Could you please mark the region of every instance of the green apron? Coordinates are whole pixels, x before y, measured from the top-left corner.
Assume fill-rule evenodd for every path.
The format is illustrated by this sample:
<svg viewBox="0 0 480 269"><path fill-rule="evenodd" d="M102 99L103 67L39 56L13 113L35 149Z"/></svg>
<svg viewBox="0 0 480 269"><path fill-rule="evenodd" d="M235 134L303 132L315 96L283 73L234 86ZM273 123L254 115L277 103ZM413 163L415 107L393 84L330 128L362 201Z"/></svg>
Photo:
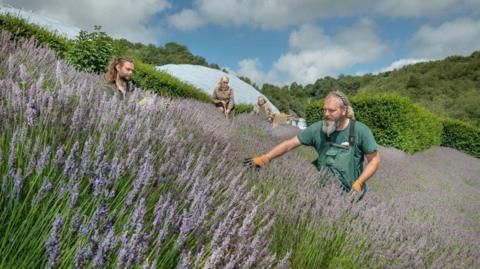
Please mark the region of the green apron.
<svg viewBox="0 0 480 269"><path fill-rule="evenodd" d="M327 167L334 175L339 184L345 192L349 192L352 186L356 179L355 172L354 154L355 150L354 146L355 144L355 138L354 131L355 121L351 120L350 128L349 133L349 144L345 145L337 144L330 141L328 136L324 147L319 155L317 162L317 168L318 165Z"/></svg>

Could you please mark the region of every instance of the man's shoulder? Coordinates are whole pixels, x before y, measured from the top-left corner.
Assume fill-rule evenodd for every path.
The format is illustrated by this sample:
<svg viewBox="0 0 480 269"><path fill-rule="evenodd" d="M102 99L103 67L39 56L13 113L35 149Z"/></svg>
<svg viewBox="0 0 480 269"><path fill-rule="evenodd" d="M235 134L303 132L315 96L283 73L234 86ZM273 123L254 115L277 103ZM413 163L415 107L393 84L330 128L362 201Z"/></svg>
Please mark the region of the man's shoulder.
<svg viewBox="0 0 480 269"><path fill-rule="evenodd" d="M365 124L359 121L355 121L355 130L357 130L361 132L367 131L371 131L369 127Z"/></svg>
<svg viewBox="0 0 480 269"><path fill-rule="evenodd" d="M321 121L318 121L310 125L308 128L316 129L318 128L322 128L323 124L323 120L319 120Z"/></svg>
<svg viewBox="0 0 480 269"><path fill-rule="evenodd" d="M300 133L303 133L304 135L309 134L314 134L318 132L320 130L322 130L323 122L322 120L314 123L309 126Z"/></svg>
<svg viewBox="0 0 480 269"><path fill-rule="evenodd" d="M110 82L106 81L101 84L100 89L112 94L114 93L118 90L115 83Z"/></svg>

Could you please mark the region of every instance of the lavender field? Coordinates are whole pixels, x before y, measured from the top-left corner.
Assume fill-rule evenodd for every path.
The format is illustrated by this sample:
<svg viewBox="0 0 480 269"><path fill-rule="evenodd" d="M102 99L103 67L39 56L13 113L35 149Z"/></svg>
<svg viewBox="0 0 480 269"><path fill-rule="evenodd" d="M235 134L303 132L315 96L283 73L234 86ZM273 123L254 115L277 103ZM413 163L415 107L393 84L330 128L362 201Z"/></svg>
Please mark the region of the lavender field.
<svg viewBox="0 0 480 269"><path fill-rule="evenodd" d="M128 100L122 101L103 92L101 76L77 72L48 49L37 48L32 40L17 44L11 42L8 33L0 33L0 254L0 268L400 268L480 268L479 233L480 161L451 149L437 148L411 156L392 149L382 149L383 165L371 183L366 199L353 204L346 201L323 173L318 173L310 163L313 152L304 148L282 157L260 170L247 170L242 165L243 158L264 152L278 142L297 133L298 129L291 127L273 128L253 115L241 115L227 120L211 105L191 100L168 100L138 89Z"/></svg>

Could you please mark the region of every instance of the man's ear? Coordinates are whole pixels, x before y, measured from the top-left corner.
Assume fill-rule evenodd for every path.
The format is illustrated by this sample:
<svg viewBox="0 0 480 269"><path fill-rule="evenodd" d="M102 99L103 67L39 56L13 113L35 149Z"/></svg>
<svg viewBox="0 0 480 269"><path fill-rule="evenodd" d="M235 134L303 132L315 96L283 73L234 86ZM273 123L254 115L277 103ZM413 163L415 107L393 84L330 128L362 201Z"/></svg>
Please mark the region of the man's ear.
<svg viewBox="0 0 480 269"><path fill-rule="evenodd" d="M119 72L121 68L121 64L117 64L115 65L115 69L118 73Z"/></svg>

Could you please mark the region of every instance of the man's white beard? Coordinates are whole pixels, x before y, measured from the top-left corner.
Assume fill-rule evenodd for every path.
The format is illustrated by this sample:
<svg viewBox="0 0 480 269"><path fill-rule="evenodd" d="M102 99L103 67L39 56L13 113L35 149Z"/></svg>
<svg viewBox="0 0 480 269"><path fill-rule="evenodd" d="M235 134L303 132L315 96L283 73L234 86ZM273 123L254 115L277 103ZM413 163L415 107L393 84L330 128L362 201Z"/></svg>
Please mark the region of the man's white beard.
<svg viewBox="0 0 480 269"><path fill-rule="evenodd" d="M342 123L342 119L341 117L336 120L328 120L324 119L323 122L322 131L328 136L330 136L334 131L335 133L336 128L340 127Z"/></svg>
<svg viewBox="0 0 480 269"><path fill-rule="evenodd" d="M336 122L333 120L323 120L323 121L322 131L328 136L330 136L336 129Z"/></svg>

